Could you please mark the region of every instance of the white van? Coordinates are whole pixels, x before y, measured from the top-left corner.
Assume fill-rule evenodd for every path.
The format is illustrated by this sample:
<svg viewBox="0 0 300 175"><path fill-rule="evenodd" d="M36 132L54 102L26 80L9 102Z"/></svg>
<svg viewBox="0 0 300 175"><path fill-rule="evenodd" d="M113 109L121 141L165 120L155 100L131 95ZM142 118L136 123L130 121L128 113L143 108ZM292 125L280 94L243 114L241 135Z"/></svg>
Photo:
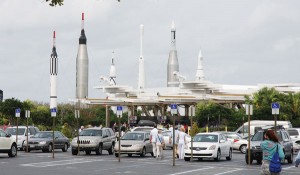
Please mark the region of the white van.
<svg viewBox="0 0 300 175"><path fill-rule="evenodd" d="M23 146L25 139L26 141L27 135L26 136L27 131L27 127L25 126L18 126L18 139L17 148L21 150L23 149ZM39 129L36 127L32 126L28 126L28 137L30 137L37 133L38 131L39 133ZM13 127L9 127L6 129L6 133L10 134L15 137L16 137L17 131L17 127L15 126Z"/></svg>
<svg viewBox="0 0 300 175"><path fill-rule="evenodd" d="M262 129L262 127L269 126L274 126L275 124L274 120L253 120L251 121L250 122L250 135L254 135L258 130ZM235 132L239 133L240 134L244 137L247 137L248 135L248 122L245 122L244 125L240 126ZM277 121L277 125L280 126L281 126L286 129L288 128L292 128L292 125L290 121Z"/></svg>

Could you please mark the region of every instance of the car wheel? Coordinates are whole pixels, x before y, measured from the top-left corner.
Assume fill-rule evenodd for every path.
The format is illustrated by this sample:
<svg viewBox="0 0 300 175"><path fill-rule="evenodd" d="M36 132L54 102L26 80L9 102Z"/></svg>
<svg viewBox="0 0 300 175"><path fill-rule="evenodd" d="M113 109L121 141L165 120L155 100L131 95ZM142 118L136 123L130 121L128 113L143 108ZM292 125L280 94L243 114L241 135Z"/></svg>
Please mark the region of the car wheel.
<svg viewBox="0 0 300 175"><path fill-rule="evenodd" d="M257 161L257 164L262 164L262 160L260 159L255 160Z"/></svg>
<svg viewBox="0 0 300 175"><path fill-rule="evenodd" d="M77 155L78 154L78 150L76 149L72 149L72 155Z"/></svg>
<svg viewBox="0 0 300 175"><path fill-rule="evenodd" d="M189 157L184 157L185 162L186 161L190 161L191 158Z"/></svg>
<svg viewBox="0 0 300 175"><path fill-rule="evenodd" d="M119 153L115 153L115 157L119 157Z"/></svg>
<svg viewBox="0 0 300 175"><path fill-rule="evenodd" d="M219 161L221 156L221 152L219 148L218 150L216 159L215 157L214 159L215 161Z"/></svg>
<svg viewBox="0 0 300 175"><path fill-rule="evenodd" d="M245 145L241 145L239 149L241 153L245 154L247 149L247 146Z"/></svg>
<svg viewBox="0 0 300 175"><path fill-rule="evenodd" d="M63 148L62 149L63 152L67 152L68 146L68 145L69 144L65 143Z"/></svg>
<svg viewBox="0 0 300 175"><path fill-rule="evenodd" d="M47 152L47 149L42 149L42 152Z"/></svg>
<svg viewBox="0 0 300 175"><path fill-rule="evenodd" d="M99 146L97 150L96 151L96 155L102 155L102 145L100 143Z"/></svg>
<svg viewBox="0 0 300 175"><path fill-rule="evenodd" d="M293 163L293 150L291 150L291 154L290 155L287 159L288 163Z"/></svg>
<svg viewBox="0 0 300 175"><path fill-rule="evenodd" d="M11 147L11 148L8 154L9 157L15 157L17 154L17 147L14 143Z"/></svg>
<svg viewBox="0 0 300 175"><path fill-rule="evenodd" d="M253 160L251 156L250 157L250 162L248 162L248 156L249 155L245 154L245 158L246 164L252 164Z"/></svg>
<svg viewBox="0 0 300 175"><path fill-rule="evenodd" d="M90 155L91 153L91 151L89 150L87 150L85 151L86 155Z"/></svg>
<svg viewBox="0 0 300 175"><path fill-rule="evenodd" d="M53 148L52 143L50 143L48 147L48 151L47 149L48 152L52 152Z"/></svg>
<svg viewBox="0 0 300 175"><path fill-rule="evenodd" d="M132 154L128 154L129 157L132 157Z"/></svg>
<svg viewBox="0 0 300 175"><path fill-rule="evenodd" d="M226 160L232 160L232 149L230 149L229 152L229 156L227 158L226 156Z"/></svg>
<svg viewBox="0 0 300 175"><path fill-rule="evenodd" d="M146 155L146 151L145 147L144 147L141 154L139 155L142 157L144 157Z"/></svg>
<svg viewBox="0 0 300 175"><path fill-rule="evenodd" d="M114 143L112 143L112 145L110 149L108 150L109 154L109 155L113 155L114 151Z"/></svg>

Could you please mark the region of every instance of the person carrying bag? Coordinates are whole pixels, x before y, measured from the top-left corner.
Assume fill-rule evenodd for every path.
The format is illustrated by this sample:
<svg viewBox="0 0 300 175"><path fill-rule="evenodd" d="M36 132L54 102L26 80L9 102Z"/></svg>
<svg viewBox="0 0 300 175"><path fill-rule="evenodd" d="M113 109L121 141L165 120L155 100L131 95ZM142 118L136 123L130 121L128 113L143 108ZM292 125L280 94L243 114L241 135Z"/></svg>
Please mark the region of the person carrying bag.
<svg viewBox="0 0 300 175"><path fill-rule="evenodd" d="M158 130L158 133L156 139L156 151L157 149L156 157L158 160L159 156L162 160L163 158L163 149L165 145L164 139L163 138L162 131L160 130Z"/></svg>
<svg viewBox="0 0 300 175"><path fill-rule="evenodd" d="M281 145L280 144L278 140L278 138L273 130L267 130L265 134L264 135L265 140L261 143L261 148L263 152L263 159L261 169L261 175L280 175L281 169L281 160L284 159L285 156Z"/></svg>

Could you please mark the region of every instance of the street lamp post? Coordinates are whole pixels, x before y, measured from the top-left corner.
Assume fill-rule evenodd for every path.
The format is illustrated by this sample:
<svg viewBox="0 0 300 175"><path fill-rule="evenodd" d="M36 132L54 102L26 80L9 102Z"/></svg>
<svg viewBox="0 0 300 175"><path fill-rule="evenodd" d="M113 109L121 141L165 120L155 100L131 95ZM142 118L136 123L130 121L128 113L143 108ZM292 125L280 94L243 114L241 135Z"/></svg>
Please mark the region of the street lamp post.
<svg viewBox="0 0 300 175"><path fill-rule="evenodd" d="M175 117L177 114L177 104L172 104L170 105L171 109L171 113L173 117L173 166L175 166L175 155L176 157L175 148Z"/></svg>
<svg viewBox="0 0 300 175"><path fill-rule="evenodd" d="M80 150L79 146L80 142L79 137L79 124L80 112L77 108L75 111L75 116L77 124L77 156L80 155Z"/></svg>
<svg viewBox="0 0 300 175"><path fill-rule="evenodd" d="M26 123L26 128L27 126L26 133L26 141L27 145L26 148L26 152L28 152L28 119L30 116L30 111L28 110L25 111Z"/></svg>
<svg viewBox="0 0 300 175"><path fill-rule="evenodd" d="M118 162L120 162L120 157L121 153L120 155L121 143L120 144L121 140L121 129L120 118L122 117L123 109L122 111L122 106L117 106L117 110L118 124L118 134L119 132L118 137L118 141L119 139L118 144L118 149L119 147L118 152Z"/></svg>

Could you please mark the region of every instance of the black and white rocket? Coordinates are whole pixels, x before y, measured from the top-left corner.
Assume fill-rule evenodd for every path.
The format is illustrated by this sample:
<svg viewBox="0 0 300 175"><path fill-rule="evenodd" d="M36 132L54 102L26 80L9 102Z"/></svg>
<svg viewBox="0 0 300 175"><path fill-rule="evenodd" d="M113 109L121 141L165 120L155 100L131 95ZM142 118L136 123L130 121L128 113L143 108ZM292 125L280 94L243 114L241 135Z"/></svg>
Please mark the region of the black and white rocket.
<svg viewBox="0 0 300 175"><path fill-rule="evenodd" d="M109 78L110 78L109 83L110 86L112 86L116 85L116 80L115 82L116 76L116 69L114 61L114 52L113 50L112 55L111 64Z"/></svg>
<svg viewBox="0 0 300 175"><path fill-rule="evenodd" d="M84 24L84 13L82 13L82 24L81 35L79 39L79 46L76 61L76 99L84 99L88 97L88 81L89 63L87 51L87 47L86 45L87 39L85 35Z"/></svg>
<svg viewBox="0 0 300 175"><path fill-rule="evenodd" d="M57 89L56 85L57 83L58 65L58 61L55 42L56 36L55 30L53 33L53 46L50 61L50 109L58 108L57 107Z"/></svg>
<svg viewBox="0 0 300 175"><path fill-rule="evenodd" d="M143 41L144 29L144 25L141 24L140 27L140 51L139 64L138 81L138 89L140 90L145 88L145 72L144 65L143 48Z"/></svg>
<svg viewBox="0 0 300 175"><path fill-rule="evenodd" d="M175 76L176 72L179 72L179 66L177 54L176 45L176 30L174 21L172 22L171 31L171 49L169 53L169 56L167 68L167 87L178 87L179 85L179 79Z"/></svg>

